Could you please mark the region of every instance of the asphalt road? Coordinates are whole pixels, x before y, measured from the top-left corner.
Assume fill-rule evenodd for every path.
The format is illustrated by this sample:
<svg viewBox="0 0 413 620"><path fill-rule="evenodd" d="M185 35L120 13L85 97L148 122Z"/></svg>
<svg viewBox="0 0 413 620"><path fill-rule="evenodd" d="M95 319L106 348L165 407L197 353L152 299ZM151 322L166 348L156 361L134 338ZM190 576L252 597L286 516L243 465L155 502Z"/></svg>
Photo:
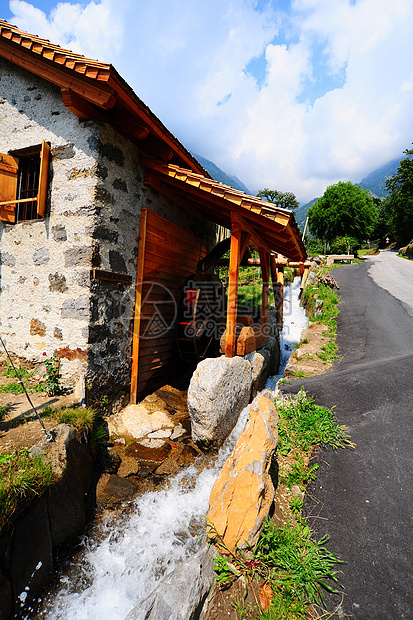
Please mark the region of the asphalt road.
<svg viewBox="0 0 413 620"><path fill-rule="evenodd" d="M334 618L349 617L362 620L390 620L398 618L413 619L413 317L413 262L402 259L390 252L385 252L361 265L343 266L333 272L334 278L339 282L341 302L338 320L337 341L342 358L332 373L299 381L289 386L283 386L284 391L296 392L302 385L321 405L334 406L338 420L348 428L357 449L333 451L321 449L317 457L320 466L317 480L308 487L304 508L310 525L319 537L327 533L331 537L328 547L346 562L340 579L344 589L344 597L326 597L328 609L338 608Z"/></svg>

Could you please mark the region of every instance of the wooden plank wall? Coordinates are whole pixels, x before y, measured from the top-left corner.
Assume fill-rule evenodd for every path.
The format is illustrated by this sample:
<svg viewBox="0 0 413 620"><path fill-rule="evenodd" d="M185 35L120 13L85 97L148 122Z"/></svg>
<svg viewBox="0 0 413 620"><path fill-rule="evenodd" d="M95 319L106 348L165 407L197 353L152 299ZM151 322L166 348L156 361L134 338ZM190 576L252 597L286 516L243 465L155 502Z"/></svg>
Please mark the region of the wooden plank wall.
<svg viewBox="0 0 413 620"><path fill-rule="evenodd" d="M174 355L176 355L175 324L175 315L180 289L186 280L195 270L198 261L206 255L207 251L206 243L171 222L149 210L143 209L141 215L137 277L135 315L132 357L131 402L136 402L142 396L167 383L174 365Z"/></svg>

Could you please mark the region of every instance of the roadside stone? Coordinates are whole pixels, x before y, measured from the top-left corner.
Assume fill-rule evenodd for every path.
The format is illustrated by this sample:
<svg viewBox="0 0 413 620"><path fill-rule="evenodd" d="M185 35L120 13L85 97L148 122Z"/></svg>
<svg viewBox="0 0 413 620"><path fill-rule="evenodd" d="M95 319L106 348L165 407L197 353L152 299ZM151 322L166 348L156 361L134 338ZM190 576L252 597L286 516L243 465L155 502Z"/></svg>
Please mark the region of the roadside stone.
<svg viewBox="0 0 413 620"><path fill-rule="evenodd" d="M188 391L188 407L192 425L192 437L193 441L203 447L219 447L233 429L241 411L249 402L252 384L252 378L251 365L247 360L240 357L228 358L223 355L219 358L207 359L199 363L192 377Z"/></svg>
<svg viewBox="0 0 413 620"><path fill-rule="evenodd" d="M236 547L245 548L256 543L264 520L267 518L274 499L274 489L269 472L272 460L278 441L278 415L273 400L270 396L264 395L256 398L250 406L250 419L227 460L211 492L208 518L221 536L226 547L234 552Z"/></svg>
<svg viewBox="0 0 413 620"><path fill-rule="evenodd" d="M252 374L252 391L251 398L255 398L258 392L262 390L265 386L266 381L269 375L270 351L263 348L258 351L254 351L244 356L244 358L251 364Z"/></svg>
<svg viewBox="0 0 413 620"><path fill-rule="evenodd" d="M125 620L194 620L198 618L208 593L215 581L213 555L211 550L204 548L174 569L159 585L153 592L128 614Z"/></svg>

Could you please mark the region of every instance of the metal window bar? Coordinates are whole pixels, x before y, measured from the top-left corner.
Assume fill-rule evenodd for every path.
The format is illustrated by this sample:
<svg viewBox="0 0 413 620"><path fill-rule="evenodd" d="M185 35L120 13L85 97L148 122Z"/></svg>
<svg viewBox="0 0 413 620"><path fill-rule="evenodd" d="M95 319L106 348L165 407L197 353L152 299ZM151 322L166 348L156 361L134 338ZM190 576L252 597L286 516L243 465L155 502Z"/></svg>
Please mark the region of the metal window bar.
<svg viewBox="0 0 413 620"><path fill-rule="evenodd" d="M26 198L34 198L38 195L40 164L40 156L34 156L30 157L20 158L19 167L18 187L17 194L17 199L22 200ZM16 204L16 213L15 222L40 219L40 217L37 212L37 201L30 201Z"/></svg>

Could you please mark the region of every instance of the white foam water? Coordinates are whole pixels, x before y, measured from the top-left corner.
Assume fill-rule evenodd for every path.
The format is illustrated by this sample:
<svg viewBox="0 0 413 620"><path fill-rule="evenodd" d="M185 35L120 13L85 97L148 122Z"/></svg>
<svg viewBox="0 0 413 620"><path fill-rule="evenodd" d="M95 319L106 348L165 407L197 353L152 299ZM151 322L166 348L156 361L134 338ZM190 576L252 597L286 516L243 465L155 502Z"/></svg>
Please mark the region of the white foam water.
<svg viewBox="0 0 413 620"><path fill-rule="evenodd" d="M36 618L82 620L124 620L129 611L150 594L162 578L198 549L202 543L201 536L212 487L225 461L246 423L249 413L249 405L241 414L236 426L220 451L215 463L206 467L201 471L195 464L169 479L167 488L140 496L132 505L128 515L108 520L99 527L94 535L84 540L84 549L78 558L61 578L59 592L46 596L41 612L37 613ZM282 367L280 373L269 382L269 387L273 388L277 379L282 375L294 343L299 342L301 332L308 322L298 300L300 279L296 278L293 284L285 287L284 306L284 327L281 338ZM32 617L29 609L26 618Z"/></svg>

